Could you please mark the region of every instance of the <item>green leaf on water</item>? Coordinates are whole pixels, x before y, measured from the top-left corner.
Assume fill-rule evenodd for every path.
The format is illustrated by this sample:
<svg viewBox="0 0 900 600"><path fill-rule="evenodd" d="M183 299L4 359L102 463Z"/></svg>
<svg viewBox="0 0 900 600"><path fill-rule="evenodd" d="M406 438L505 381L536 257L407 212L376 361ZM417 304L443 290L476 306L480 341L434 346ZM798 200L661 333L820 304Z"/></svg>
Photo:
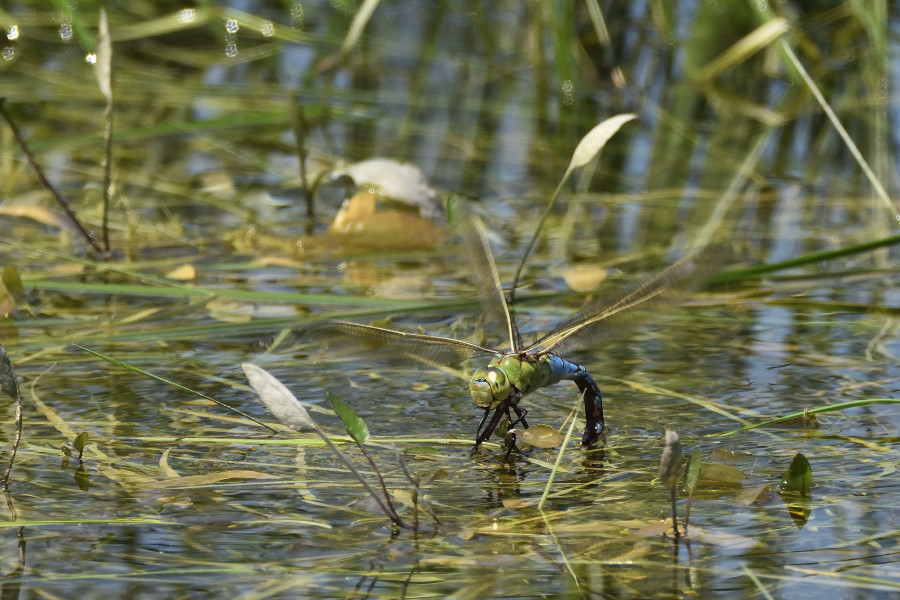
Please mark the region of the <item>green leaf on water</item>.
<svg viewBox="0 0 900 600"><path fill-rule="evenodd" d="M797 453L794 457L789 467L782 477L782 490L797 493L804 497L811 497L812 475L812 471L810 463L802 453Z"/></svg>
<svg viewBox="0 0 900 600"><path fill-rule="evenodd" d="M88 432L84 431L76 436L73 442L73 446L75 450L79 453L79 461L88 442L89 436Z"/></svg>
<svg viewBox="0 0 900 600"><path fill-rule="evenodd" d="M364 445L370 436L369 430L364 422L359 416L356 411L345 403L337 396L327 390L326 395L333 408L341 419L348 433L351 437L358 445Z"/></svg>
<svg viewBox="0 0 900 600"><path fill-rule="evenodd" d="M701 453L699 448L695 448L691 454L685 473L684 480L684 487L688 494L692 493L696 484L699 479L702 462Z"/></svg>

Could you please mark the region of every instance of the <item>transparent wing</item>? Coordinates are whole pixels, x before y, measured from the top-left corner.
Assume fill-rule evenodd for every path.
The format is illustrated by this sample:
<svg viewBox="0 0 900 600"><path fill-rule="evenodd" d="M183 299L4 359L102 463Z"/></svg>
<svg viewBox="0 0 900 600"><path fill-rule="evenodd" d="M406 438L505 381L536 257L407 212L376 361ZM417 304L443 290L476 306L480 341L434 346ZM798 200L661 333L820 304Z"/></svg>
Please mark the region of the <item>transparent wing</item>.
<svg viewBox="0 0 900 600"><path fill-rule="evenodd" d="M473 276L479 291L487 325L499 329L503 329L507 334L511 350L521 349L521 341L519 332L514 319L509 310L499 276L481 220L465 201L457 200L456 207L459 218L459 231L471 262Z"/></svg>
<svg viewBox="0 0 900 600"><path fill-rule="evenodd" d="M407 333L378 327L347 322L329 321L314 325L305 331L306 335L323 340L329 350L335 350L339 352L352 352L361 356L373 356L378 360L408 362L416 361L432 365L445 365L457 363L476 356L494 354L494 350L454 339L420 334Z"/></svg>
<svg viewBox="0 0 900 600"><path fill-rule="evenodd" d="M725 245L713 245L705 248L676 262L648 280L633 288L609 297L598 299L562 322L551 332L529 347L527 351L552 351L557 354L576 350L587 346L601 338L631 328L652 318L658 318L683 300L689 290L698 288L706 282L730 254Z"/></svg>

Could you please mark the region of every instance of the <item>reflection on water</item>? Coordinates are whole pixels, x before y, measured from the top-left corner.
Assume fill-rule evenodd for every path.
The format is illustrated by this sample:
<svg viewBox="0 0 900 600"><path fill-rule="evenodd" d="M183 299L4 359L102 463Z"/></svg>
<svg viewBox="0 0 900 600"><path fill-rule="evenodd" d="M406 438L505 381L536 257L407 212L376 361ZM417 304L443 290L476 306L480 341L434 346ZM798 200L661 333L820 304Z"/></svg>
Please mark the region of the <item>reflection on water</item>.
<svg viewBox="0 0 900 600"><path fill-rule="evenodd" d="M23 272L28 296L0 330L28 396L25 437L10 487L10 526L0 540L4 596L15 593L168 597L216 587L222 596L545 596L756 595L761 587L774 598L831 597L838 582L859 595L896 588L897 410L877 405L817 415L819 428L762 428L733 437L708 437L743 424L834 403L897 395L898 295L891 251L820 262L701 296L666 319L577 354L603 390L609 428L603 449L591 453L572 447L562 459L544 515L535 510L557 455L536 448L505 461L500 445L468 456L479 414L467 395L464 373L383 365L371 356L336 356L290 330L306 320L334 315L467 339L488 338L470 302L475 296L460 249L451 240L428 250L296 252L306 224L296 139L301 130L310 180L337 164L383 157L420 166L434 188L480 199L502 277L509 277L579 138L600 119L629 110L641 114L566 189L527 268L519 309L533 336L582 307L586 297L569 292L563 273L582 264L608 269L603 291L624 286L674 259L713 222L712 237L736 245L736 267L771 262L887 236L893 224L846 148L774 45L707 67L773 16L748 2L721 15L722 3L605 3L599 16L579 2L549 10L539 3L379 3L357 46L337 61L357 5L323 0L277 4L109 6L116 74L113 240L131 260L84 268L82 249L15 150L5 125L0 131L0 234L4 261ZM0 11L7 38L0 89L43 165L91 228L98 229L102 154L99 92L84 56L94 52L94 5L68 5L60 12L22 1ZM828 12L794 2L786 36L876 171L885 181L898 160L887 139L896 100L883 92L893 82L897 16L852 2ZM375 438L370 449L408 520L414 511L401 459L441 523L394 535L384 517L355 507L363 492L327 450L268 433L181 390L79 353L68 342L82 343L271 421L243 386L239 364L248 360L273 371L332 433L343 428L324 403L325 389L335 390L361 414ZM690 543L676 547L659 536L667 498L655 478L666 427L720 469L692 499ZM776 491L782 474L798 450L809 458L814 475L808 522L800 529ZM529 422L561 426L579 395L566 385L525 398ZM347 194L342 184L323 178L316 192L315 234L325 231ZM84 462L59 469L60 449L84 430L91 435ZM238 248L231 240L255 230L273 232L271 245ZM307 123L300 128L286 102L294 90ZM290 299L229 296L231 292L305 295ZM8 407L0 435L9 443L13 413ZM369 468L352 444L343 444L356 465ZM80 467L91 483L83 492L74 476ZM193 266L187 279L168 278Z"/></svg>

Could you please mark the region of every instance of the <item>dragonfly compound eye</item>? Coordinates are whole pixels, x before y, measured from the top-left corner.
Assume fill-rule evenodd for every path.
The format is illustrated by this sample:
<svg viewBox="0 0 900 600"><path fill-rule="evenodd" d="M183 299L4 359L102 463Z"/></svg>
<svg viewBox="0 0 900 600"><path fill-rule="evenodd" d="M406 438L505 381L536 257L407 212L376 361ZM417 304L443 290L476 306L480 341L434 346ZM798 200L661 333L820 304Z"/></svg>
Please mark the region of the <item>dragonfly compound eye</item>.
<svg viewBox="0 0 900 600"><path fill-rule="evenodd" d="M495 367L481 368L474 374L469 386L473 401L479 407L492 409L509 396L510 390L510 386L509 381L506 375L501 369Z"/></svg>

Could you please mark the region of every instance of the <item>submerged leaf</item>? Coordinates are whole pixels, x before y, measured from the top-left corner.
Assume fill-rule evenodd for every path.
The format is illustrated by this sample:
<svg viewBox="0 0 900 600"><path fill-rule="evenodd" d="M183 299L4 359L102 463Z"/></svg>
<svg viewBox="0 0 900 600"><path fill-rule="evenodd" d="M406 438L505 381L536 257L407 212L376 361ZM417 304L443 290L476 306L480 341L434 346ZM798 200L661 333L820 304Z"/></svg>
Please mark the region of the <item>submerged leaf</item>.
<svg viewBox="0 0 900 600"><path fill-rule="evenodd" d="M412 212L401 210L388 210L376 211L374 194L370 191L361 191L345 202L330 226L327 234L309 240L307 245L321 243L325 246L333 246L338 245L371 249L422 249L435 248L449 236L448 231L430 219Z"/></svg>
<svg viewBox="0 0 900 600"><path fill-rule="evenodd" d="M560 446L563 442L564 436L551 426L543 424L536 424L522 430L516 430L517 440L524 444L534 446L540 448L555 448Z"/></svg>
<svg viewBox="0 0 900 600"><path fill-rule="evenodd" d="M276 418L279 422L295 430L307 430L316 428L315 424L304 407L280 381L263 369L250 363L243 363L242 367L251 385L257 393L260 400Z"/></svg>
<svg viewBox="0 0 900 600"><path fill-rule="evenodd" d="M700 480L708 485L713 484L718 486L741 487L742 481L746 479L746 474L742 471L734 466L715 463L703 463L700 472Z"/></svg>
<svg viewBox="0 0 900 600"><path fill-rule="evenodd" d="M345 403L336 395L327 390L326 395L333 408L341 419L348 433L351 437L358 445L364 445L371 435L365 423L359 416L356 411Z"/></svg>
<svg viewBox="0 0 900 600"><path fill-rule="evenodd" d="M812 477L812 471L810 463L802 453L797 453L782 478L782 486L784 491L797 493L804 497L811 497Z"/></svg>

